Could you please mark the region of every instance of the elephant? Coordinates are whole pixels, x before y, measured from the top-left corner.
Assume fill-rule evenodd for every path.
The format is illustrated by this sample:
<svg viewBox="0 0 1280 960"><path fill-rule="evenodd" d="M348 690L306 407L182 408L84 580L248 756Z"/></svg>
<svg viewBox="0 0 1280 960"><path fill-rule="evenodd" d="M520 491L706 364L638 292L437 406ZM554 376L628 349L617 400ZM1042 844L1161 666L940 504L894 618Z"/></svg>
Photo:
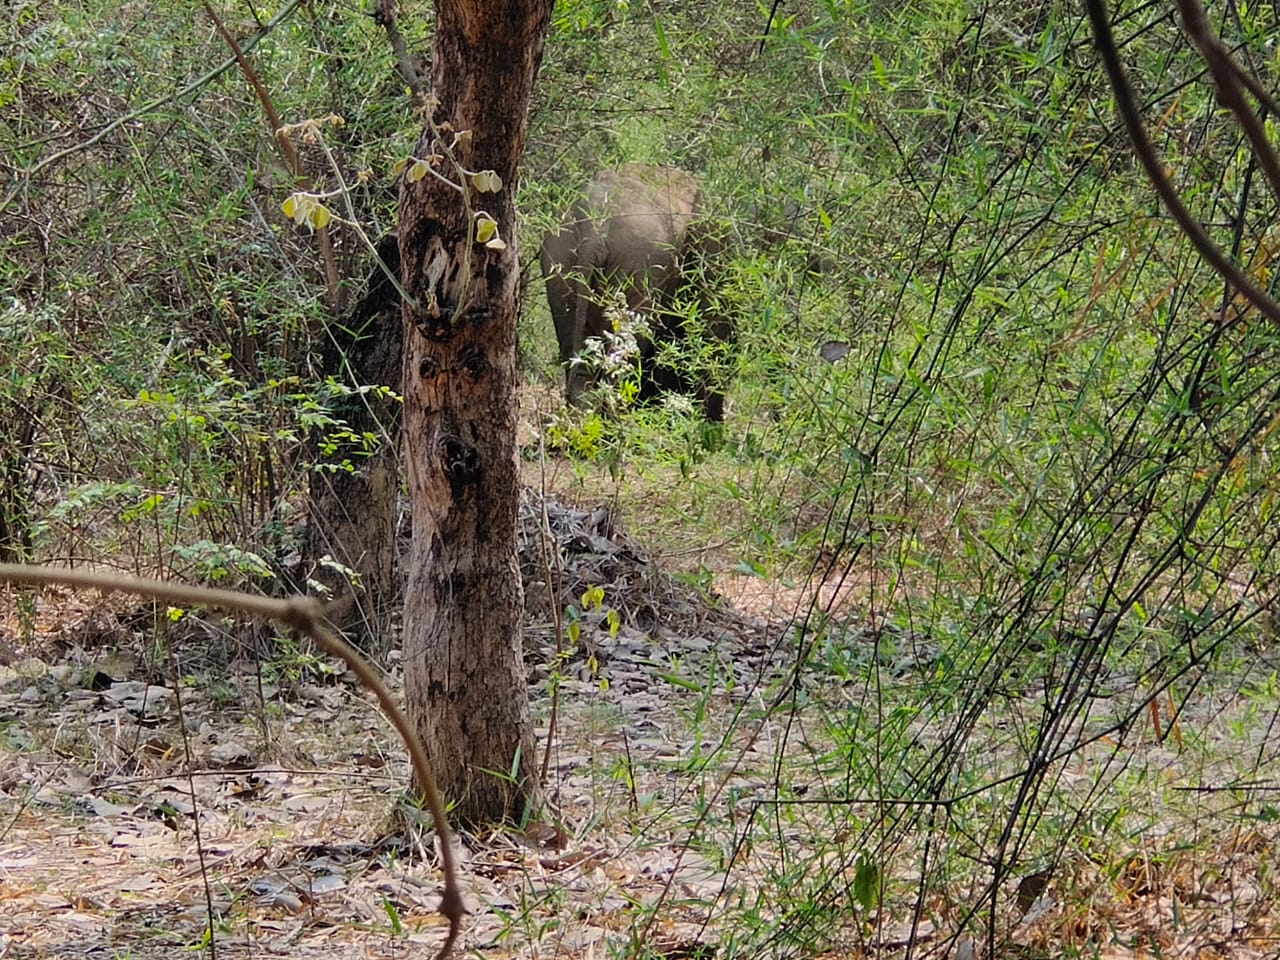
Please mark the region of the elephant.
<svg viewBox="0 0 1280 960"><path fill-rule="evenodd" d="M690 337L689 316L695 316L704 342L727 346L732 334L730 322L715 308L708 268L722 251L722 244L703 215L702 191L695 176L674 167L628 164L599 173L573 208L563 228L543 239L540 261L562 361L566 366L566 399L577 404L596 376L587 365L573 360L590 337L600 337L606 329L605 307L611 292L622 291L628 310L646 315L653 337L640 343L641 373L639 400L645 402L664 392L684 393L697 399L707 420L720 423L724 416L724 392L714 365L694 371L683 358L676 367L658 357L658 344L686 342Z"/></svg>

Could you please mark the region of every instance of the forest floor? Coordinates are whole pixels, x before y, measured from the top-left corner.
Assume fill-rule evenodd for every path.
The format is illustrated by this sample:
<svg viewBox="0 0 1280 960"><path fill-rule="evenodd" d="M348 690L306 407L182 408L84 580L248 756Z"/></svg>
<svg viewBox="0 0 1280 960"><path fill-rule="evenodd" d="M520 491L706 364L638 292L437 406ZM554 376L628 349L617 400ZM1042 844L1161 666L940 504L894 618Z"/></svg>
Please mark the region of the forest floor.
<svg viewBox="0 0 1280 960"><path fill-rule="evenodd" d="M13 653L0 670L0 958L169 958L203 950L219 957L427 957L444 939L434 833L402 797L408 774L403 750L373 704L345 670L297 649L265 666L235 654L240 639L214 618L179 642L155 643L156 618L123 598L50 590L33 597L10 592L0 608L0 639ZM652 569L600 511L559 508L540 516L560 527L561 543L589 541L567 568L565 597L601 574L611 583L604 607L585 619L584 654L561 660L559 716L549 762L550 814L519 829L498 828L460 838L468 906L462 953L489 958L646 956L711 960L749 917L760 927L788 922L789 911L761 893L790 867L811 876L834 870L852 888L855 860L828 816L762 830L756 815L778 796L783 766L791 795L821 789L819 724L806 731L798 714L772 709L794 670L789 617L806 606L813 591L723 573L711 600ZM1217 819L1214 832L1195 831L1216 792L1189 810L1155 815L1123 856L1081 861L1053 881L1023 874L1002 953L1022 957L1266 957L1280 952L1280 904L1276 900L1275 817ZM885 910L846 921L849 931L807 951L777 948L777 955L977 957L955 893L929 899L922 914ZM1216 741L1218 754L1268 749L1270 720L1257 697L1224 707L1225 695L1199 690L1179 721ZM1227 784L1225 769L1187 762L1169 724L1161 736L1147 736L1140 761L1161 784ZM539 744L547 743L554 635L545 617L534 611L527 634ZM930 651L902 648L907 671L929 664ZM608 628L608 606L624 613L615 637ZM1091 781L1082 756L1078 778L1086 792ZM395 651L387 675L398 683Z"/></svg>
<svg viewBox="0 0 1280 960"><path fill-rule="evenodd" d="M435 909L440 881L429 823L402 802L408 771L399 743L367 694L334 664L302 657L280 671L237 660L219 665L183 658L175 684L167 662L151 663L136 631L139 614L126 603L68 591L47 591L21 629L12 599L4 621L6 638L20 654L0 669L0 957L171 957L207 944L211 911L217 955L225 957L428 956L445 929ZM713 902L721 892L723 871L671 835L672 812L691 805L690 787L676 773L698 752L678 703L690 693L679 677L695 667L686 657L666 662L670 682L654 681L659 665L638 666L643 640L626 630L617 643L636 647L595 671L578 662L560 682L562 700L548 787L556 824L534 823L522 832L500 829L461 838L462 870L470 908L465 943L489 955L587 954L632 924L637 906L667 897L678 903ZM700 942L704 926L696 909L676 907L652 930L652 941ZM721 724L707 718L697 737L720 737L729 730L728 713ZM544 678L535 706L545 725L548 711ZM737 709L716 696L709 713Z"/></svg>

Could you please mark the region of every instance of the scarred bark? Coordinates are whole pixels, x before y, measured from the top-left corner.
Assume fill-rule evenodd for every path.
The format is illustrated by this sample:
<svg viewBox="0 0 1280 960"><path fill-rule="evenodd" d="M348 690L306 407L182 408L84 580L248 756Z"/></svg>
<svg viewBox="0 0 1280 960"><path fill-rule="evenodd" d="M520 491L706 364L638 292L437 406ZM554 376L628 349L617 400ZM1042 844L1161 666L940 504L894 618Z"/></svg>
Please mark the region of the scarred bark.
<svg viewBox="0 0 1280 960"><path fill-rule="evenodd" d="M453 147L453 161L468 171L494 170L503 180L500 193L471 193L471 205L496 219L507 249L494 250L470 241L467 211L460 192L430 175L401 187L399 229L404 288L412 299L405 307L404 432L413 532L404 619L405 688L408 713L424 741L441 788L461 821L475 823L516 817L537 795L533 737L521 651L522 598L516 539L518 480L516 452L515 341L519 263L515 242L514 201L518 160L525 144L528 106L553 0L438 0L432 96L439 100L431 115L446 144L466 133ZM414 153L420 159L441 153L436 131L428 124ZM447 160L433 165L443 177L458 183L459 171Z"/></svg>

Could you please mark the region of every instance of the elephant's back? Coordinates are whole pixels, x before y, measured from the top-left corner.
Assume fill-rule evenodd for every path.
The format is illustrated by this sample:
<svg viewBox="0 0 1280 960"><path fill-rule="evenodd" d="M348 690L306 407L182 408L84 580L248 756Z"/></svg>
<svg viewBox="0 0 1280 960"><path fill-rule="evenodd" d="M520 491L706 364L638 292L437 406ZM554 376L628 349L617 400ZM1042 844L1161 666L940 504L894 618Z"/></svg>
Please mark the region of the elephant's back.
<svg viewBox="0 0 1280 960"><path fill-rule="evenodd" d="M590 218L602 226L606 244L612 253L613 267L625 271L638 269L644 264L651 268L670 258L673 251L679 249L699 209L701 200L699 183L694 176L678 168L633 163L600 173L591 184L586 198Z"/></svg>
<svg viewBox="0 0 1280 960"><path fill-rule="evenodd" d="M692 217L700 205L700 185L694 175L675 167L631 163L599 173L588 190L588 204L597 215L607 217L639 213L657 213L688 217Z"/></svg>

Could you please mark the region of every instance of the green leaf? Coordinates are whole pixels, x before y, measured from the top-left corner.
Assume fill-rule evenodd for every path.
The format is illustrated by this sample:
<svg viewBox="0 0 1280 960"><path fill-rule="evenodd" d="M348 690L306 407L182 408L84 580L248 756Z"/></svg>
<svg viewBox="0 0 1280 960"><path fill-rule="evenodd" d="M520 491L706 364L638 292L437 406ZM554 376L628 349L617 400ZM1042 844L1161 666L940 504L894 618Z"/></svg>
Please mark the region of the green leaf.
<svg viewBox="0 0 1280 960"><path fill-rule="evenodd" d="M497 223L485 213L481 212L476 215L476 242L485 244L491 241L497 235Z"/></svg>
<svg viewBox="0 0 1280 960"><path fill-rule="evenodd" d="M398 936L403 935L404 930L396 906L388 899L384 896L382 900L382 904L384 911L387 915L390 922L392 933Z"/></svg>
<svg viewBox="0 0 1280 960"><path fill-rule="evenodd" d="M864 853L859 856L854 879L854 894L857 901L866 911L871 912L877 906L880 886L880 868Z"/></svg>
<svg viewBox="0 0 1280 960"><path fill-rule="evenodd" d="M672 673L665 673L660 675L662 679L675 686L684 689L697 692L702 692L703 688L696 682L676 674Z"/></svg>
<svg viewBox="0 0 1280 960"><path fill-rule="evenodd" d="M665 30L659 17L654 17L653 21L656 37L661 55L664 60L671 60L671 51Z"/></svg>
<svg viewBox="0 0 1280 960"><path fill-rule="evenodd" d="M517 780L519 775L522 753L521 747L517 746L511 762L508 778L513 782Z"/></svg>
<svg viewBox="0 0 1280 960"><path fill-rule="evenodd" d="M502 178L492 170L483 170L471 176L473 189L481 193L489 192L496 193L502 191Z"/></svg>

